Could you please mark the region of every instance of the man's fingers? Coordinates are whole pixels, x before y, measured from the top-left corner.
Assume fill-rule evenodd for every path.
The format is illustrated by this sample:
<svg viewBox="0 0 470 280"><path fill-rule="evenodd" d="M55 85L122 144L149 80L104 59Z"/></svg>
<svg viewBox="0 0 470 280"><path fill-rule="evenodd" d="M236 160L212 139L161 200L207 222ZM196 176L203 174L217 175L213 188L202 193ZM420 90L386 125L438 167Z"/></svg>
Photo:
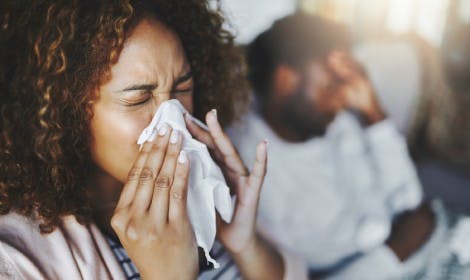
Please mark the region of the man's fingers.
<svg viewBox="0 0 470 280"><path fill-rule="evenodd" d="M344 59L342 56L336 53L332 53L328 58L328 63L329 67L334 74L342 80L350 80L354 78L355 74L353 70Z"/></svg>
<svg viewBox="0 0 470 280"><path fill-rule="evenodd" d="M236 150L232 144L228 136L224 132L217 119L217 113L215 109L214 109L207 113L206 118L206 122L209 128L210 134L215 144L217 150L219 151L223 158L221 159L227 167L241 176L245 176L247 173L246 167L245 167Z"/></svg>
<svg viewBox="0 0 470 280"><path fill-rule="evenodd" d="M338 83L341 83L345 85L349 85L367 79L366 71L361 64L352 58L348 55L342 52L336 51L328 56L327 61L328 69L339 79Z"/></svg>

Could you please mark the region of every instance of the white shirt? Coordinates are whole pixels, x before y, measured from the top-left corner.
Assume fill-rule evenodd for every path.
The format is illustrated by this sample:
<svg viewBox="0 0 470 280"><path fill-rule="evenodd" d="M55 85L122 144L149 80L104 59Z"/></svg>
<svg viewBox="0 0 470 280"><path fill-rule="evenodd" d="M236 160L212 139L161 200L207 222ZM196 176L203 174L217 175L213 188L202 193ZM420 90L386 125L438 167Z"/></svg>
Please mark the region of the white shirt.
<svg viewBox="0 0 470 280"><path fill-rule="evenodd" d="M389 235L393 216L408 209L414 208L420 204L422 197L422 191L414 168L408 155L406 143L389 121L385 120L366 129L362 128L354 116L348 113L341 113L330 126L323 137L316 137L302 143L288 143L275 134L259 115L251 111L243 120L228 129L228 133L244 160L251 167L254 161L256 143L266 138L269 143L267 173L261 194L258 221L261 227L271 234L278 243L295 251L307 259L312 269L328 269L342 262L348 257L373 250L384 243Z"/></svg>

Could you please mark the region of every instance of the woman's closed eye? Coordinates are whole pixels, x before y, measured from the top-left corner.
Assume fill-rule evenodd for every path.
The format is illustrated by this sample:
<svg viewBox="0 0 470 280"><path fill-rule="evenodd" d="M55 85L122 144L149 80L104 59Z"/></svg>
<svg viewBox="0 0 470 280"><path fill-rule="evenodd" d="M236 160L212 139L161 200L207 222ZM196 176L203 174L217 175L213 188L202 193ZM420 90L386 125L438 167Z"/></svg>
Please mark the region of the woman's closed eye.
<svg viewBox="0 0 470 280"><path fill-rule="evenodd" d="M149 89L147 90L143 90L126 92L123 97L119 99L123 104L125 106L135 106L142 105L146 103L152 99L153 95L153 91Z"/></svg>
<svg viewBox="0 0 470 280"><path fill-rule="evenodd" d="M172 94L176 95L179 94L188 94L192 93L194 85L193 76L192 72L188 71L177 79L174 86L172 90Z"/></svg>
<svg viewBox="0 0 470 280"><path fill-rule="evenodd" d="M158 94L170 94L170 98L178 98L178 96L183 96L192 94L194 86L192 71L188 71L183 75L178 78L175 82L170 92L167 91L163 92L159 92L159 87L155 84L136 84L126 88L119 92L121 96L120 96L119 100L124 106L129 107L135 106L144 105L154 97Z"/></svg>
<svg viewBox="0 0 470 280"><path fill-rule="evenodd" d="M182 88L177 88L172 91L173 94L188 94L192 93L193 89L193 88L192 84L190 87Z"/></svg>

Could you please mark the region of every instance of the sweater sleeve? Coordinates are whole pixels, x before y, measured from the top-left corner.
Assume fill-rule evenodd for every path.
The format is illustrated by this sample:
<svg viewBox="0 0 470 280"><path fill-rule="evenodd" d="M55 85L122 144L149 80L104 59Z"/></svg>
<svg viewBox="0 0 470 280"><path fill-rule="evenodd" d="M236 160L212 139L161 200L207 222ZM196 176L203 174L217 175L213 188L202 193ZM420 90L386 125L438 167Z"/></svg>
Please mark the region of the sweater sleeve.
<svg viewBox="0 0 470 280"><path fill-rule="evenodd" d="M385 279L396 279L398 278L401 266L399 259L395 255L385 244L374 249L360 257L355 261L343 268L321 279L324 280L337 280L360 279L364 280Z"/></svg>
<svg viewBox="0 0 470 280"><path fill-rule="evenodd" d="M408 210L416 208L421 202L423 196L421 186L413 163L409 155L407 145L403 137L399 134L390 121L385 120L366 129L365 136L369 151L371 155L372 163L377 175L378 184L383 190L386 195L387 206L392 215Z"/></svg>
<svg viewBox="0 0 470 280"><path fill-rule="evenodd" d="M0 279L10 279L14 280L25 279L46 279L36 265L26 256L18 250L6 243L0 241Z"/></svg>

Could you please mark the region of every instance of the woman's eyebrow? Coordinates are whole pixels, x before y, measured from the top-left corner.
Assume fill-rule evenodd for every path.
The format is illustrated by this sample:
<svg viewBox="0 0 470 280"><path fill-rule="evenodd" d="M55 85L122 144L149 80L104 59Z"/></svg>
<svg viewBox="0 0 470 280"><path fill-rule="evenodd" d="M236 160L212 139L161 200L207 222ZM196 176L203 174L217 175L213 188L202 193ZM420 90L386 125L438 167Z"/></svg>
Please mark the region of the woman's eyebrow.
<svg viewBox="0 0 470 280"><path fill-rule="evenodd" d="M157 84L135 84L118 91L116 92L118 93L122 93L128 91L151 91L157 88ZM193 74L191 70L190 70L178 78L175 82L175 85L180 84L189 80L193 78Z"/></svg>
<svg viewBox="0 0 470 280"><path fill-rule="evenodd" d="M192 77L193 79L193 72L190 70L178 78L175 82L175 85L185 82L191 79Z"/></svg>
<svg viewBox="0 0 470 280"><path fill-rule="evenodd" d="M119 90L118 93L121 93L127 91L150 91L156 88L157 86L157 84L135 84L137 85L132 85L122 90Z"/></svg>

